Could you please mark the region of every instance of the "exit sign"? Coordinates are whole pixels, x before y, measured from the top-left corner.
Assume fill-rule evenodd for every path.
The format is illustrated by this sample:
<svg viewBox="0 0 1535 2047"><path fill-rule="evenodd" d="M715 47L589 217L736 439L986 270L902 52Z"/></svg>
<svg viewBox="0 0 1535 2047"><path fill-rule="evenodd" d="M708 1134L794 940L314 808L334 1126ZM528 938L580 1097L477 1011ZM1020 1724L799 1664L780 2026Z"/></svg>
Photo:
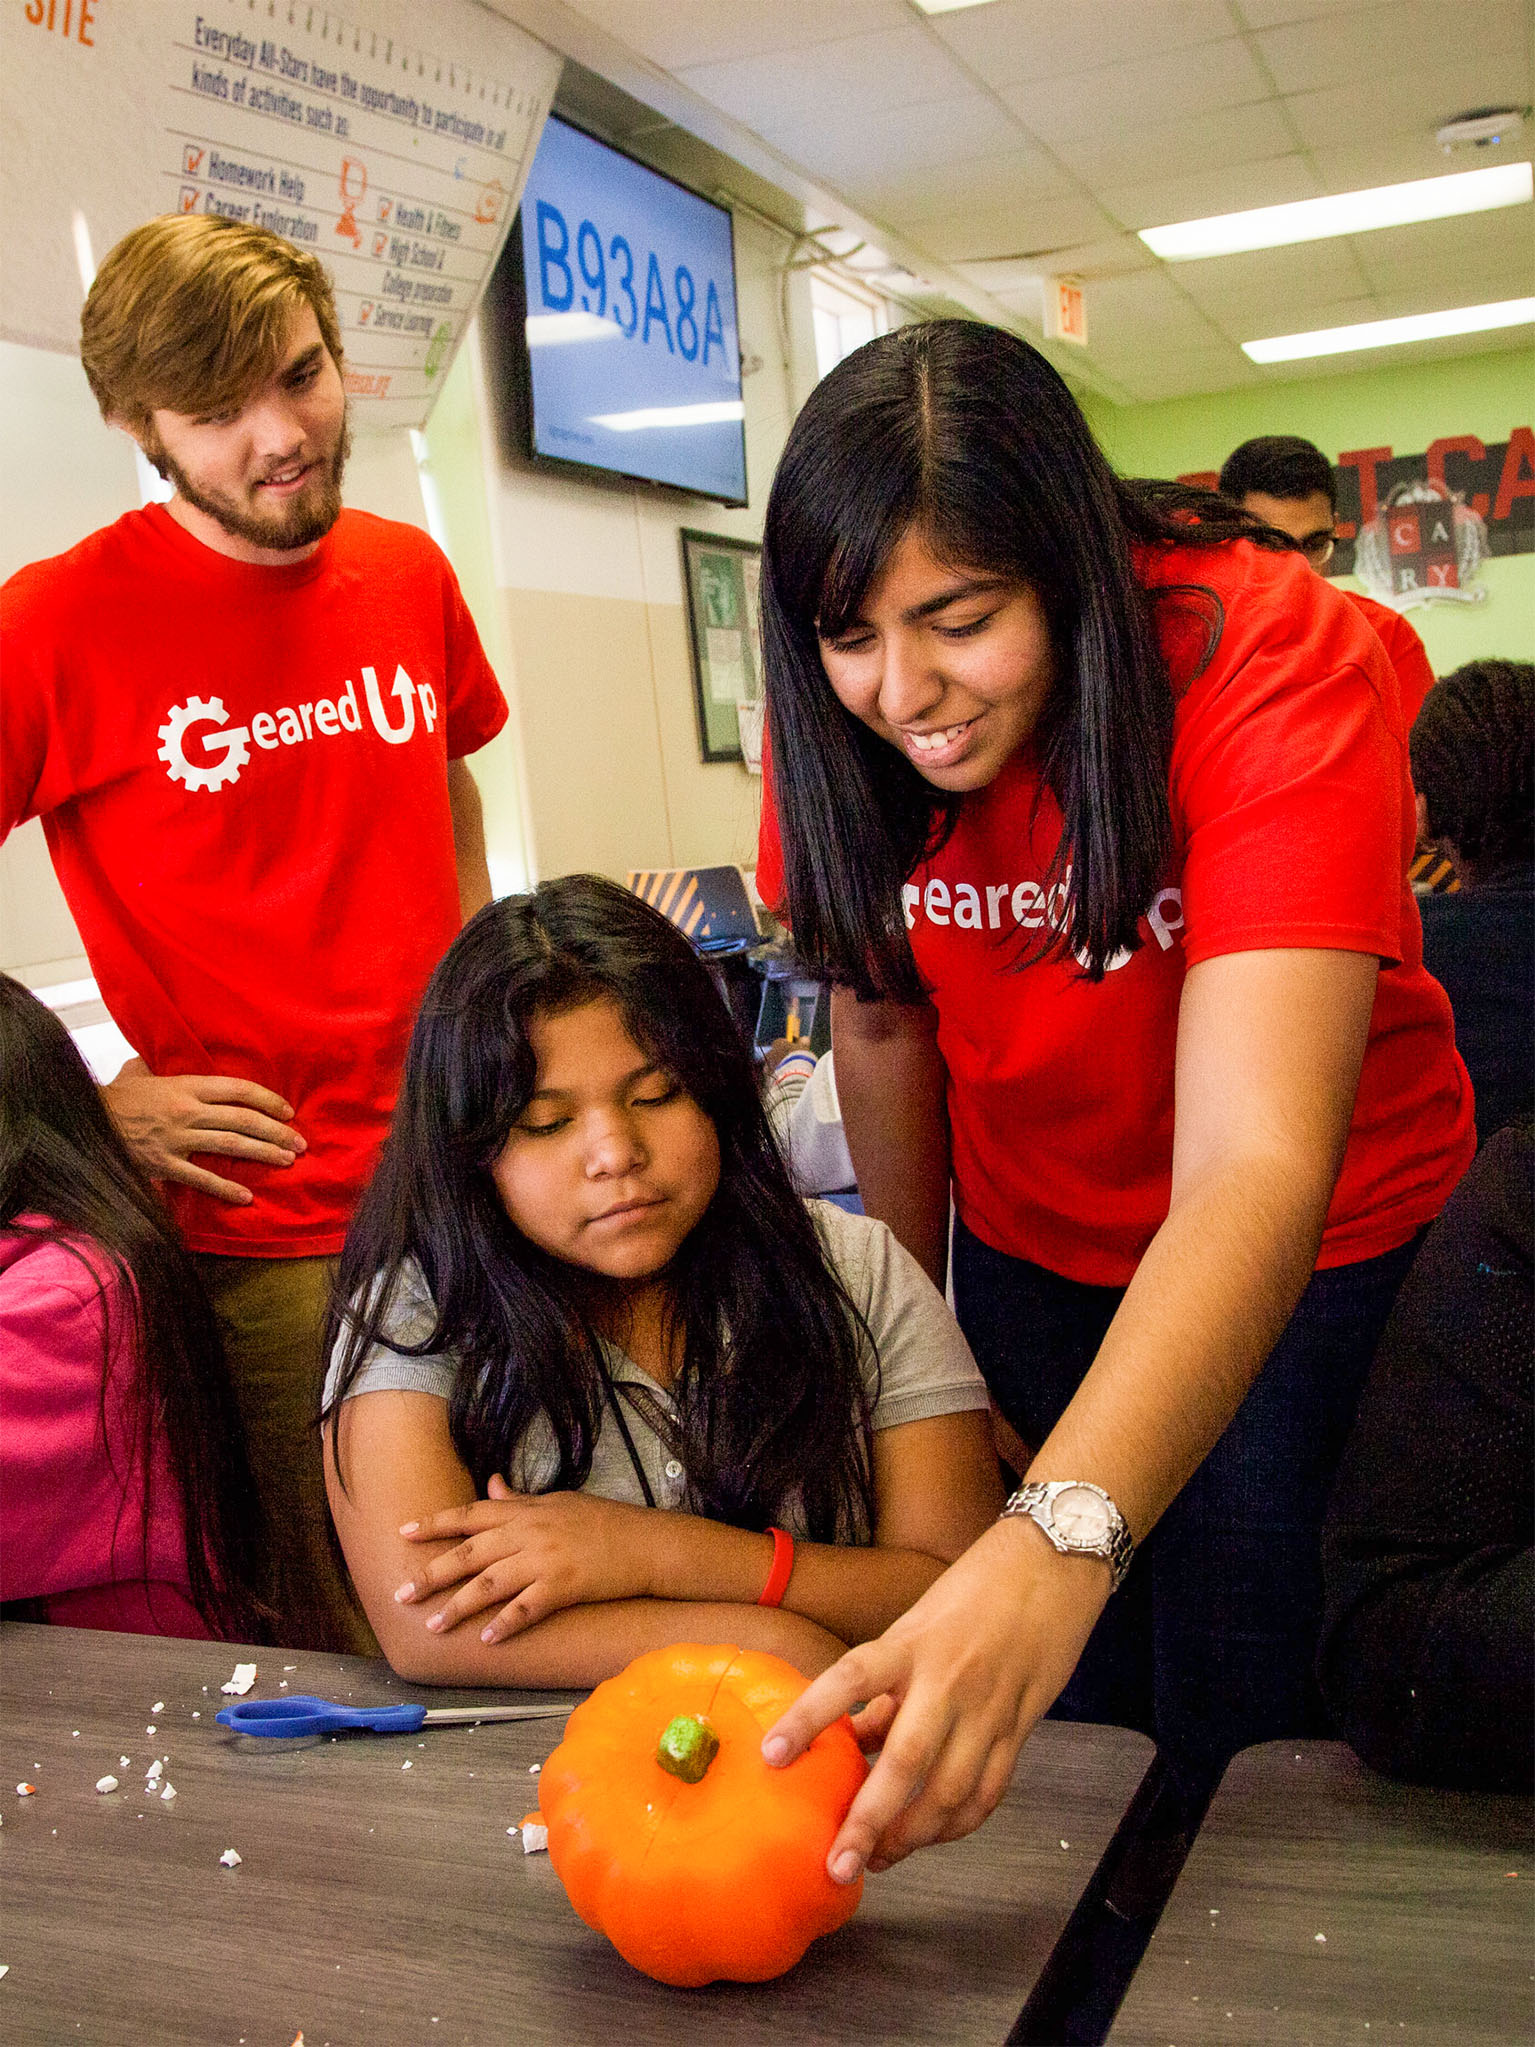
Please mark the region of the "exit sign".
<svg viewBox="0 0 1535 2047"><path fill-rule="evenodd" d="M1087 328L1084 287L1080 280L1068 277L1050 277L1045 280L1044 317L1044 332L1047 338L1087 347Z"/></svg>

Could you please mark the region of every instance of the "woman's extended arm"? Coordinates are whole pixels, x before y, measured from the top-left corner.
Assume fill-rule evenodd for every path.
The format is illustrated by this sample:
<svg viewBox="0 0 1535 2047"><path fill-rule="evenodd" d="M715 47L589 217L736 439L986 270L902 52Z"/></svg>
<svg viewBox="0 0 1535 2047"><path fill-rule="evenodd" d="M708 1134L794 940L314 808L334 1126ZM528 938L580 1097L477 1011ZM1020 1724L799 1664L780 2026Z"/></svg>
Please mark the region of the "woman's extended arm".
<svg viewBox="0 0 1535 2047"><path fill-rule="evenodd" d="M846 990L836 989L831 1000L837 1088L847 1140L865 1210L886 1223L942 1291L946 1278L949 1225L950 1140L946 1104L946 1074L937 1043L937 1012L930 1006L888 1002L862 1003Z"/></svg>
<svg viewBox="0 0 1535 2047"><path fill-rule="evenodd" d="M1030 1466L1031 1479L1082 1478L1105 1487L1142 1539L1223 1431L1288 1320L1311 1271L1344 1150L1379 971L1373 956L1299 949L1228 955L1194 965L1184 986L1177 1051L1177 1115L1170 1208L1081 1387ZM1031 1522L1014 1520L996 1525L879 1641L854 1650L816 1684L768 1736L770 1760L786 1760L856 1700L873 1700L866 1731L886 1737L883 1753L832 1848L833 1874L848 1881L867 1860L881 1868L918 1846L970 1832L1002 1797L1023 1739L1065 1683L1110 1592L1106 1564L1059 1555Z"/></svg>
<svg viewBox="0 0 1535 2047"><path fill-rule="evenodd" d="M425 1508L472 1504L474 1485L451 1444L445 1399L423 1393L386 1391L360 1395L343 1403L339 1423L340 1453L351 1491L342 1489L328 1429L325 1442L326 1476L331 1509L354 1584L387 1659L400 1675L417 1682L535 1687L589 1686L603 1681L643 1652L684 1639L725 1641L778 1654L810 1676L828 1666L842 1650L842 1641L792 1612L720 1601L683 1606L662 1599L624 1598L559 1612L508 1641L485 1644L474 1628L429 1632L426 1609L396 1601L395 1591L422 1563L422 1552L398 1533L399 1526Z"/></svg>

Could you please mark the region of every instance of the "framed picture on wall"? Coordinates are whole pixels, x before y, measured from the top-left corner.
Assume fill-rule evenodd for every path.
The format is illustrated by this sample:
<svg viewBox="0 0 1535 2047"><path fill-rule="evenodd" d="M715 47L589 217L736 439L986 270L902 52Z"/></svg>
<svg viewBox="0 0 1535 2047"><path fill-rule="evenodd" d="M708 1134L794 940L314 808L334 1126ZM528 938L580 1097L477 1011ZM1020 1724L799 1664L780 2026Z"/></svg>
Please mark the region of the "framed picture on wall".
<svg viewBox="0 0 1535 2047"><path fill-rule="evenodd" d="M760 547L757 543L684 529L681 538L695 698L701 756L704 762L743 761L739 705L760 703L762 696L760 641Z"/></svg>

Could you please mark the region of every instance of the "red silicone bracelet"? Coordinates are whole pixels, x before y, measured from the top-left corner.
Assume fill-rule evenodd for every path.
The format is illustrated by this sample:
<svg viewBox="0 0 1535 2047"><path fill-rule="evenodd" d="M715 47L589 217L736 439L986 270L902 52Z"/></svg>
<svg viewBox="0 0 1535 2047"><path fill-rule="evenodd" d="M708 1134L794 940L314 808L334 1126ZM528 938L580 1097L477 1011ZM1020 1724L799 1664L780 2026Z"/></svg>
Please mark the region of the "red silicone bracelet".
<svg viewBox="0 0 1535 2047"><path fill-rule="evenodd" d="M773 1537L774 1547L773 1563L766 1583L756 1604L765 1607L776 1607L780 1605L786 1592L793 1569L795 1549L793 1537L781 1529L773 1526L769 1531Z"/></svg>

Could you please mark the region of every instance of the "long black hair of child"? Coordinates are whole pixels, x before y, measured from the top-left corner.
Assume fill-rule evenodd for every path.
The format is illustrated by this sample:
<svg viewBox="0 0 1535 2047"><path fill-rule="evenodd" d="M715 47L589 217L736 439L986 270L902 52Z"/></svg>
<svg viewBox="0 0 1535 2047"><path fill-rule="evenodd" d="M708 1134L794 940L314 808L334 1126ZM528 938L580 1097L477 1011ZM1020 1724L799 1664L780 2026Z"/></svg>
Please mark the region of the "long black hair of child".
<svg viewBox="0 0 1535 2047"><path fill-rule="evenodd" d="M154 1439L161 1431L184 1510L188 1582L193 1602L211 1629L226 1640L261 1640L272 1615L258 1593L267 1552L262 1517L217 1325L198 1274L161 1202L132 1159L101 1101L95 1082L62 1022L40 1001L12 978L0 974L0 1228L61 1244L96 1281L92 1260L105 1259L122 1281L120 1299L133 1324L120 1354L136 1363L133 1384L110 1384L119 1335L104 1313L101 1426L108 1444L108 1403L120 1402L133 1461L144 1477L141 1547L147 1581ZM130 1472L117 1473L126 1496Z"/></svg>
<svg viewBox="0 0 1535 2047"><path fill-rule="evenodd" d="M1134 573L1131 545L1209 547L1240 537L1280 552L1294 543L1208 491L1115 477L1066 385L1043 357L1013 334L969 321L944 320L905 327L858 348L820 382L795 421L777 470L765 517L762 596L770 743L784 854L787 909L800 955L864 995L918 1001L925 993L906 938L900 886L951 831L960 807L837 702L820 661L819 637L847 631L898 542L915 529L940 560L1000 575L1035 591L1049 624L1057 671L1036 740L1043 782L1057 798L1065 826L1048 881L1071 879L1062 931L1040 947L1072 951L1094 979L1118 951L1139 946L1137 923L1164 878L1171 837L1167 789L1174 697L1156 633L1155 602L1204 600L1208 660L1223 624L1213 592L1142 590Z"/></svg>
<svg viewBox="0 0 1535 2047"><path fill-rule="evenodd" d="M629 891L598 877L574 874L487 906L467 925L438 966L418 1014L383 1162L360 1205L342 1255L328 1344L341 1346L342 1371L327 1414L334 1433L345 1391L374 1347L451 1356L458 1367L448 1415L453 1443L482 1497L492 1473L510 1474L522 1435L542 1411L560 1456L549 1490L577 1489L586 1481L609 1393L596 1316L614 1287L539 1249L507 1217L490 1172L537 1085L531 1031L538 1020L610 998L631 1037L713 1122L722 1156L718 1191L665 1274L672 1330L680 1335L680 1367L672 1390L693 1511L759 1531L798 1506L814 1539L866 1539L873 1525L870 1407L858 1361L869 1332L826 1261L812 1218L793 1188L763 1111L751 1052L708 970L678 930ZM435 1324L417 1344L388 1335L390 1299L413 1259L436 1306Z"/></svg>

